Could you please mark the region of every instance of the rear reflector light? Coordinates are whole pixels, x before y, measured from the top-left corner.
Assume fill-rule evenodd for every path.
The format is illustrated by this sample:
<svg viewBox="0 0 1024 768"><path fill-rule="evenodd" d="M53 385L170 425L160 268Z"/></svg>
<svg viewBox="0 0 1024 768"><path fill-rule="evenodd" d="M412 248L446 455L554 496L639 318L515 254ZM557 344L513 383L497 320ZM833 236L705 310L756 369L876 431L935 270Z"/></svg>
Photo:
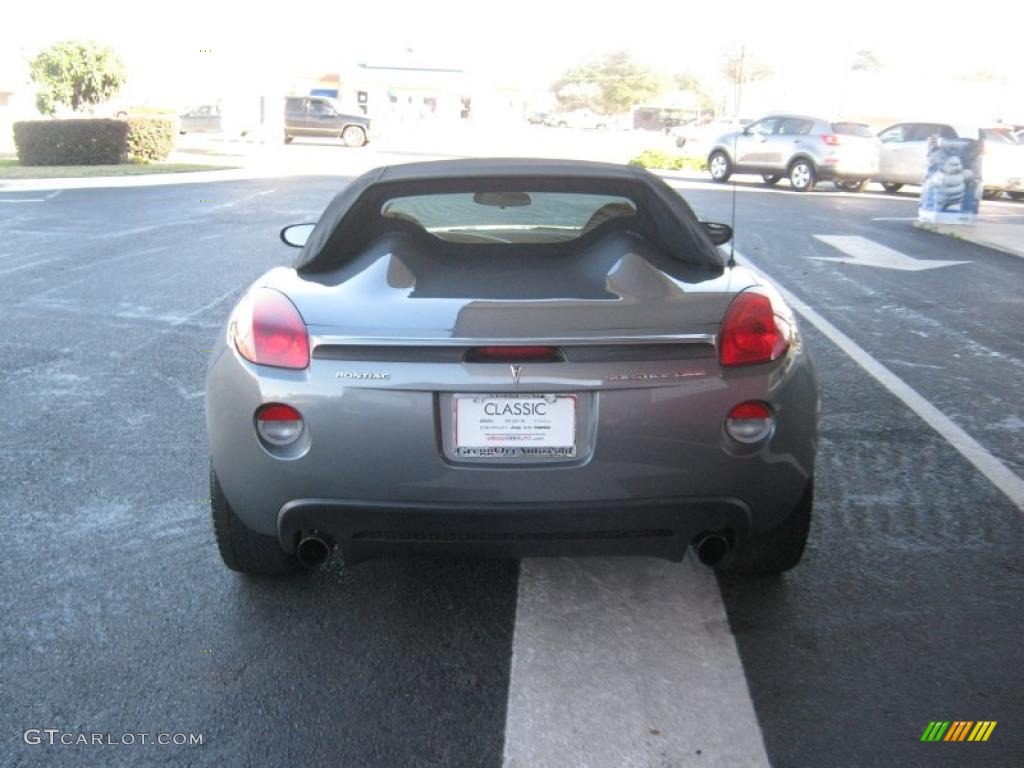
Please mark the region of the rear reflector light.
<svg viewBox="0 0 1024 768"><path fill-rule="evenodd" d="M466 353L465 362L496 362L504 363L527 362L558 362L564 359L562 353L557 347L549 346L485 346L470 348Z"/></svg>
<svg viewBox="0 0 1024 768"><path fill-rule="evenodd" d="M766 404L752 401L743 403L736 406L730 411L725 423L726 432L738 442L749 444L758 442L768 437L772 430L774 423L771 411Z"/></svg>
<svg viewBox="0 0 1024 768"><path fill-rule="evenodd" d="M741 293L735 298L727 311L722 325L720 337L720 362L723 367L743 366L770 362L782 356L789 347L789 329L786 321L775 313L770 296L755 290L748 290Z"/></svg>
<svg viewBox="0 0 1024 768"><path fill-rule="evenodd" d="M257 288L250 292L237 307L230 323L230 334L238 352L249 361L262 365L293 369L303 369L309 366L309 345L307 329L301 316L293 304L280 292L266 288Z"/></svg>
<svg viewBox="0 0 1024 768"><path fill-rule="evenodd" d="M841 143L839 136L832 134L825 134L820 136L822 140L826 145L833 146L839 146Z"/></svg>
<svg viewBox="0 0 1024 768"><path fill-rule="evenodd" d="M269 404L257 411L256 418L257 431L261 439L274 446L282 446L292 444L302 434L303 422L301 414L293 407L281 404Z"/></svg>

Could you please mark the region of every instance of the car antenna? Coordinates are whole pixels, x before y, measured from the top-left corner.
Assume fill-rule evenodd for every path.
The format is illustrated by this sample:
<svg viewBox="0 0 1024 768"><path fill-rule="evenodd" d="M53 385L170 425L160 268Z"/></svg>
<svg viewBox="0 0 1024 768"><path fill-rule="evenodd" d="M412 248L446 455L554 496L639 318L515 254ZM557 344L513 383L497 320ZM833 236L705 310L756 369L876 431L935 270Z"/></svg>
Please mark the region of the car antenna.
<svg viewBox="0 0 1024 768"><path fill-rule="evenodd" d="M743 75L743 69L745 57L745 43L741 43L739 58L736 71L736 86L734 96L734 117L737 129L739 126L740 102L742 93ZM730 247L727 265L730 269L736 267L735 250L736 228L736 213L737 187L734 173L732 181L731 218L730 225L733 231L733 236L730 240ZM737 151L737 130L732 132L733 138L733 162L735 162Z"/></svg>

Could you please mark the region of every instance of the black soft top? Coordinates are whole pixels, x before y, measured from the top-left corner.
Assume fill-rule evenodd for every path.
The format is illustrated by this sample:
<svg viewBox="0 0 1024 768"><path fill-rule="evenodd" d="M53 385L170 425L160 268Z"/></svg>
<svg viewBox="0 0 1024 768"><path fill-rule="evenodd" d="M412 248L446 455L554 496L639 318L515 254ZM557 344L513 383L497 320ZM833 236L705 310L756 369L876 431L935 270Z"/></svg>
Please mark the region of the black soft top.
<svg viewBox="0 0 1024 768"><path fill-rule="evenodd" d="M615 195L631 199L638 209L630 227L672 258L708 268L721 268L724 262L721 252L713 245L689 205L663 180L641 168L606 163L543 159L499 158L495 159L462 159L404 164L374 169L355 179L331 201L299 254L295 268L307 272L320 272L334 269L363 251L370 242L395 225L381 215L382 204L392 197L442 193L487 191L572 192ZM495 245L486 247L532 247Z"/></svg>

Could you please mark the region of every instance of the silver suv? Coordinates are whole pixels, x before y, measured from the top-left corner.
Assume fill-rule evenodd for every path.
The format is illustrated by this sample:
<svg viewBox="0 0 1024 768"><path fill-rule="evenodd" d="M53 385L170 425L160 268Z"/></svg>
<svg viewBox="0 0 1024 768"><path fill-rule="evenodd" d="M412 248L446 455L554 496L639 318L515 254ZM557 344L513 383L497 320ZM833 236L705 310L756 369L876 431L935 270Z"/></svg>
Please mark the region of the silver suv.
<svg viewBox="0 0 1024 768"><path fill-rule="evenodd" d="M776 114L766 116L737 132L726 133L715 140L708 155L708 166L713 181L726 182L733 173L760 174L766 184L773 185L786 176L795 191L810 191L819 180L833 180L838 187L859 192L879 171L879 144L868 125L852 122L836 122L805 116Z"/></svg>

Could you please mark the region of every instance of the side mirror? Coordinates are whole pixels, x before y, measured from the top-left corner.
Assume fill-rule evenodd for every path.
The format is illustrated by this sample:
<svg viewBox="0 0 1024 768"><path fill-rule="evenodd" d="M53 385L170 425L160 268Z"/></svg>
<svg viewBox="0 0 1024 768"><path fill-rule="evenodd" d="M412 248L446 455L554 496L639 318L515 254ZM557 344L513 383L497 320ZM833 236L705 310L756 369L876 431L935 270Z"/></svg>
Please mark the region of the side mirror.
<svg viewBox="0 0 1024 768"><path fill-rule="evenodd" d="M729 225L713 222L701 222L711 241L715 245L722 245L730 241L733 236L733 230Z"/></svg>
<svg viewBox="0 0 1024 768"><path fill-rule="evenodd" d="M315 226L313 223L303 223L301 224L295 224L284 227L280 232L280 238L282 242L291 247L301 248L305 245Z"/></svg>

